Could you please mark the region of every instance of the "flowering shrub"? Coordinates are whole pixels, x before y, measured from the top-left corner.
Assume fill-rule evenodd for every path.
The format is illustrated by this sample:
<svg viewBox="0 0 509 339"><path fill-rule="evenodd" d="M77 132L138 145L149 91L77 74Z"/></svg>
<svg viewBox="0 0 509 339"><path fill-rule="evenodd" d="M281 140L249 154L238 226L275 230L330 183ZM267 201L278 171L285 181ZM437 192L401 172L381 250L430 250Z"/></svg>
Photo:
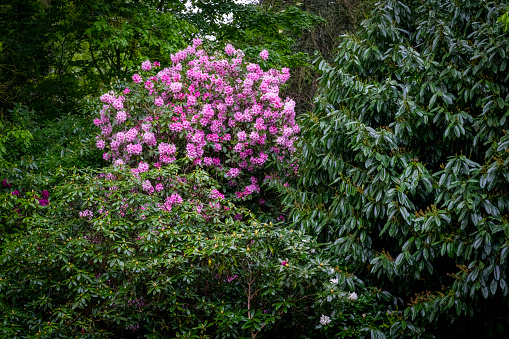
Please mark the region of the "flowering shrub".
<svg viewBox="0 0 509 339"><path fill-rule="evenodd" d="M233 200L248 199L260 192L265 173L276 172L268 164L271 159L281 162L292 152L299 128L294 122L293 101L279 99L278 88L289 76L287 71L262 71L256 64L244 64L241 52L228 45L224 51L232 60L219 55L207 56L196 40L195 45L174 55L174 66L154 73L160 65L146 61L142 66L143 75L133 75L133 84L119 93L110 92L100 97L104 103L94 123L102 129L95 144L112 164L97 174L78 169L67 172L59 167L50 182L60 182L49 192L34 193L13 191L6 180L0 211L6 225L23 225L9 234L9 239L0 243L0 310L6 310L0 330L7 337L37 336L41 338L70 337L110 338L127 337L159 338L164 337L266 337L331 334L348 326L350 335L365 334L386 323L382 316L342 321L336 312L353 314L358 310L364 310L374 299L345 272L330 273L332 263L346 265L343 258L327 258L313 238L301 232L257 221L249 210L234 205ZM14 205L23 209L23 219L11 211ZM377 303L376 312L387 309L386 304ZM354 329L362 323L362 331ZM259 56L266 58L266 51Z"/></svg>
<svg viewBox="0 0 509 339"><path fill-rule="evenodd" d="M141 74L133 74L133 82L122 92L108 92L101 96L102 106L94 123L102 130L96 139L96 147L106 151L103 157L118 166L129 166L134 175L181 160L185 163L184 172L190 168L203 168L224 182L223 192L233 199L247 199L260 192L260 185L264 178L264 169L270 159L281 162L293 151L299 126L295 124L294 101L290 99L281 99L279 95L280 86L290 78L289 69L263 71L258 64L245 62L242 52L227 44L224 55L219 54L209 55L202 49L200 40L194 40L194 44L172 56L172 66L162 69L148 61L143 62ZM259 56L265 60L269 53L265 50ZM145 190L152 191L147 181Z"/></svg>
<svg viewBox="0 0 509 339"><path fill-rule="evenodd" d="M133 178L130 169L112 168L101 173L69 174L66 182L56 188L49 206L41 206L48 214L36 213L25 219L26 226L19 236L3 245L0 257L0 309L7 310L2 333L11 337L37 334L47 338L76 336L103 337L144 336L151 338L184 335L195 337L202 335L242 337L248 335L254 338L259 333L274 333L297 325L302 332L308 314L313 314L314 295L328 279L327 264L315 250L318 246L312 238L304 234L257 222L247 210L237 208L217 190L217 182L201 168L183 175L177 165L171 164L160 169L153 168ZM165 198L155 198L156 192L145 188L146 179L159 178ZM304 330L315 327L308 324ZM208 329L207 323L215 325Z"/></svg>

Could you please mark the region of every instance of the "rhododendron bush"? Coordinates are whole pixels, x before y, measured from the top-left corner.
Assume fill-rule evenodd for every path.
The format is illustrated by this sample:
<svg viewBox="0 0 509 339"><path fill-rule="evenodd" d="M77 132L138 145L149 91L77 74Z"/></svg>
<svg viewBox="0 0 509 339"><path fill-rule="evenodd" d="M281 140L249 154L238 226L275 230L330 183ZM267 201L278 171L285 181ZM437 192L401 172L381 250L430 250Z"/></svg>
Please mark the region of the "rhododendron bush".
<svg viewBox="0 0 509 339"><path fill-rule="evenodd" d="M132 75L132 80L122 92L108 92L101 96L102 106L94 122L101 130L95 146L106 151L103 157L117 166L131 167L134 177L153 168L160 168L176 161L181 161L184 172L192 168L202 168L215 175L223 184L221 190L229 197L236 199L248 199L260 193L260 185L265 178L267 163L272 160L282 162L294 151L299 126L295 124L294 100L279 97L280 86L290 78L289 69L263 71L258 64L246 62L241 51L227 44L223 54L208 55L201 45L201 41L196 39L193 45L172 55L172 66L161 69L158 62L145 61L141 67L141 73ZM149 193L157 192L155 177L146 182L143 190ZM259 54L262 59L268 58L267 50Z"/></svg>
<svg viewBox="0 0 509 339"><path fill-rule="evenodd" d="M133 82L118 92L104 93L98 115L93 122L102 130L95 143L110 163L99 171L58 168L50 182L60 182L50 191L32 192L6 181L5 193L0 200L0 218L9 227L19 225L0 246L0 310L6 310L0 333L9 338L37 336L43 338L97 338L144 337L149 338L266 337L303 335L310 337L348 327L345 336L360 336L375 330L387 320L383 315L389 297L376 291L368 292L363 283L348 273L347 258L331 257L311 236L268 222L259 222L245 203L264 194L260 186L267 175L276 172L272 164L284 162L294 150L299 128L294 121L293 101L279 98L278 89L289 77L287 70L265 72L258 65L244 62L242 52L228 45L223 54L206 55L197 39L194 45L174 55L172 67L161 69L159 63L143 62L141 74L133 75ZM352 319L354 313L376 308L376 316L368 316L360 328ZM266 50L259 57L266 58Z"/></svg>
<svg viewBox="0 0 509 339"><path fill-rule="evenodd" d="M25 228L23 234L4 245L0 257L0 309L6 310L2 332L10 338L36 335L48 338L91 337L108 337L143 336L151 338L210 335L214 337L256 337L258 333L275 333L297 326L301 332L313 329L319 316L312 309L315 293L329 286L331 263L320 256L316 242L305 234L258 222L245 208L238 208L219 193L217 183L203 168L183 174L177 164L170 164L160 169L152 168L133 179L130 169L112 167L100 173L82 173L78 170L63 177L68 180L56 187L49 204L37 205L39 210L24 218ZM144 188L146 178L158 178L167 196L163 203ZM338 285L337 291L328 294L339 300L346 299ZM14 194L5 195L11 206L21 197ZM350 279L348 275L337 272L336 276ZM303 326L310 318L314 323Z"/></svg>

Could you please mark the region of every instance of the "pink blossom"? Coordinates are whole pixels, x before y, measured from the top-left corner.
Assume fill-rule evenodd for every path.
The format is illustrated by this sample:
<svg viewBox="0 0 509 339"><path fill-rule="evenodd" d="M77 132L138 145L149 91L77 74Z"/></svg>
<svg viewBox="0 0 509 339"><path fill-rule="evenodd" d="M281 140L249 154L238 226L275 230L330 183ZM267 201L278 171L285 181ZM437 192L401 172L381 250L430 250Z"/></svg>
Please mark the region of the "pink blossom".
<svg viewBox="0 0 509 339"><path fill-rule="evenodd" d="M109 136L111 134L112 130L112 126L110 125L104 125L102 126L101 127L101 134L104 136Z"/></svg>
<svg viewBox="0 0 509 339"><path fill-rule="evenodd" d="M125 134L123 132L119 132L115 135L115 139L119 142L121 143L124 142L125 138Z"/></svg>
<svg viewBox="0 0 509 339"><path fill-rule="evenodd" d="M193 39L193 47L197 48L198 47L202 44L202 40L197 38Z"/></svg>
<svg viewBox="0 0 509 339"><path fill-rule="evenodd" d="M213 162L212 158L208 157L205 157L203 160L203 161L206 166L210 166L214 163Z"/></svg>
<svg viewBox="0 0 509 339"><path fill-rule="evenodd" d="M149 170L149 164L142 161L142 162L139 163L138 168L139 173L145 172Z"/></svg>
<svg viewBox="0 0 509 339"><path fill-rule="evenodd" d="M160 155L159 159L162 163L167 164L174 162L176 160L175 157L166 155Z"/></svg>
<svg viewBox="0 0 509 339"><path fill-rule="evenodd" d="M151 128L152 125L149 123L145 123L141 125L141 129L146 132L149 132Z"/></svg>
<svg viewBox="0 0 509 339"><path fill-rule="evenodd" d="M206 138L207 138L207 141L215 142L219 142L220 141L219 136L215 133L211 134L208 134Z"/></svg>
<svg viewBox="0 0 509 339"><path fill-rule="evenodd" d="M105 148L105 144L104 140L101 139L97 141L96 144L96 145L98 149L103 149Z"/></svg>
<svg viewBox="0 0 509 339"><path fill-rule="evenodd" d="M150 194L154 192L154 189L150 181L148 180L144 180L142 184L142 189Z"/></svg>
<svg viewBox="0 0 509 339"><path fill-rule="evenodd" d="M182 87L182 83L178 82L172 82L170 86L170 90L174 93L179 93L181 91Z"/></svg>
<svg viewBox="0 0 509 339"><path fill-rule="evenodd" d="M126 94L130 93L130 89L129 88L125 88L124 90L124 94Z"/></svg>
<svg viewBox="0 0 509 339"><path fill-rule="evenodd" d="M142 145L138 144L131 144L133 143L126 145L126 149L129 155L138 155L142 153Z"/></svg>
<svg viewBox="0 0 509 339"><path fill-rule="evenodd" d="M143 136L143 142L150 146L155 146L157 142L154 133L150 132L146 132Z"/></svg>
<svg viewBox="0 0 509 339"><path fill-rule="evenodd" d="M118 111L116 117L117 124L119 124L125 122L127 118L127 115L125 111Z"/></svg>
<svg viewBox="0 0 509 339"><path fill-rule="evenodd" d="M187 95L187 103L189 106L193 106L197 104L197 100L195 96L193 95Z"/></svg>
<svg viewBox="0 0 509 339"><path fill-rule="evenodd" d="M124 161L120 159L117 159L116 161L115 159L114 166L119 166L124 165Z"/></svg>
<svg viewBox="0 0 509 339"><path fill-rule="evenodd" d="M246 141L247 137L247 135L245 131L241 131L237 133L237 137L240 142Z"/></svg>
<svg viewBox="0 0 509 339"><path fill-rule="evenodd" d="M232 168L228 171L227 175L232 178L236 178L239 174L240 176L241 170L238 168Z"/></svg>
<svg viewBox="0 0 509 339"><path fill-rule="evenodd" d="M223 194L221 193L216 189L212 189L210 194L210 198L213 199L220 199L220 200L225 198Z"/></svg>
<svg viewBox="0 0 509 339"><path fill-rule="evenodd" d="M152 68L151 62L148 60L147 60L143 62L141 67L142 69L142 70L146 71L150 71Z"/></svg>
<svg viewBox="0 0 509 339"><path fill-rule="evenodd" d="M154 101L154 104L159 107L163 105L164 105L164 101L161 97L157 97Z"/></svg>
<svg viewBox="0 0 509 339"><path fill-rule="evenodd" d="M158 147L159 153L165 155L163 154L172 155L176 152L176 147L174 144L160 143Z"/></svg>
<svg viewBox="0 0 509 339"><path fill-rule="evenodd" d="M233 151L239 153L243 151L245 147L245 144L241 142L239 143L238 143L234 146Z"/></svg>
<svg viewBox="0 0 509 339"><path fill-rule="evenodd" d="M143 80L141 76L137 74L135 74L132 76L132 80L136 83L138 84L142 82Z"/></svg>
<svg viewBox="0 0 509 339"><path fill-rule="evenodd" d="M131 142L135 140L138 133L138 130L136 128L132 128L126 133L125 134L125 140L129 142Z"/></svg>
<svg viewBox="0 0 509 339"><path fill-rule="evenodd" d="M88 217L90 221L93 216L93 212L91 210L87 209L83 211L81 211L80 210L79 215L81 218L85 218Z"/></svg>
<svg viewBox="0 0 509 339"><path fill-rule="evenodd" d="M118 99L117 99L115 100L114 100L112 104L115 109L119 110L123 109L123 104L122 100Z"/></svg>
<svg viewBox="0 0 509 339"><path fill-rule="evenodd" d="M227 44L225 48L225 53L230 56L234 54L235 53L235 49L231 44Z"/></svg>
<svg viewBox="0 0 509 339"><path fill-rule="evenodd" d="M260 54L260 56L263 60L267 60L269 55L268 51L267 50L263 50Z"/></svg>
<svg viewBox="0 0 509 339"><path fill-rule="evenodd" d="M178 193L173 193L170 197L166 198L172 203L170 204L174 204L179 203L179 204L183 203L183 199L181 197Z"/></svg>
<svg viewBox="0 0 509 339"><path fill-rule="evenodd" d="M115 99L116 98L108 93L104 93L100 98L101 102L105 103L112 104Z"/></svg>
<svg viewBox="0 0 509 339"><path fill-rule="evenodd" d="M149 80L147 80L144 85L145 87L145 89L150 90L154 88L154 84Z"/></svg>

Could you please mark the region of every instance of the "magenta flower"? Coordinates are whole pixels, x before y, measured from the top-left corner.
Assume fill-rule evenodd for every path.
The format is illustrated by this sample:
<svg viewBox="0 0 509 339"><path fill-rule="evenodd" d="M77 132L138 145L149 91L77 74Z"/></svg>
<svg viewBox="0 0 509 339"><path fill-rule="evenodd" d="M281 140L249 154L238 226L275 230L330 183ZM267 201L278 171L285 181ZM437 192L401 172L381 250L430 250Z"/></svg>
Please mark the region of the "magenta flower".
<svg viewBox="0 0 509 339"><path fill-rule="evenodd" d="M142 69L142 70L146 71L150 71L152 68L152 66L149 60L147 60L143 62L141 67Z"/></svg>
<svg viewBox="0 0 509 339"><path fill-rule="evenodd" d="M143 162L143 161L139 163L138 168L139 173L145 172L149 170L149 164L145 162Z"/></svg>
<svg viewBox="0 0 509 339"><path fill-rule="evenodd" d="M127 115L125 111L118 111L116 116L117 124L123 123L127 118Z"/></svg>
<svg viewBox="0 0 509 339"><path fill-rule="evenodd" d="M154 104L159 107L165 104L164 103L164 102L162 98L160 97L159 97L154 100Z"/></svg>
<svg viewBox="0 0 509 339"><path fill-rule="evenodd" d="M230 56L234 54L235 53L235 49L231 44L227 44L225 48L225 53Z"/></svg>
<svg viewBox="0 0 509 339"><path fill-rule="evenodd" d="M268 51L267 50L263 50L260 54L260 56L263 60L267 60L269 55Z"/></svg>
<svg viewBox="0 0 509 339"><path fill-rule="evenodd" d="M123 104L122 100L118 99L117 99L113 101L113 107L118 110L124 109L123 108Z"/></svg>
<svg viewBox="0 0 509 339"><path fill-rule="evenodd" d="M132 76L132 80L136 83L137 83L137 84L142 82L143 80L141 76L137 74L135 74Z"/></svg>

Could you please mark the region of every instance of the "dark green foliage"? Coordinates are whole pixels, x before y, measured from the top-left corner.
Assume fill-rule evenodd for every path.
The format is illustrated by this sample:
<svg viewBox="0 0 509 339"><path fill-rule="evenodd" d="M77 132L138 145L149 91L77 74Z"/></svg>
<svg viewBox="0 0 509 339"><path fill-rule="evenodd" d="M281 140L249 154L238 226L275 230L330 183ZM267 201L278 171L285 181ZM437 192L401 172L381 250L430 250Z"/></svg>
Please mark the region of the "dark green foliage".
<svg viewBox="0 0 509 339"><path fill-rule="evenodd" d="M268 10L255 6L247 6L241 11L236 12L233 21L229 24L218 34L217 39L223 41L229 41L236 47L242 49L247 56L255 60L259 59L258 55L264 49L269 50L269 59L266 65L267 68L295 67L309 64L309 55L300 51L294 49L296 41L301 35L323 21L320 17L308 13L295 6L289 7L277 12Z"/></svg>
<svg viewBox="0 0 509 339"><path fill-rule="evenodd" d="M257 222L249 211L237 208L229 201L222 201L219 210L208 209L210 189L218 184L204 172L199 170L179 177L176 165L154 172L171 185L169 189L155 195L140 193L142 179L134 179L129 171L115 170L108 176L87 172L58 170L56 176L66 180L50 191L50 205L40 207L32 192L22 191L19 197L9 193L1 195L2 234L0 262L0 308L3 312L0 327L0 338L24 338L36 336L47 338L68 338L77 335L83 338L115 338L138 337L154 338L183 337L188 338L247 337L255 338L257 334L274 335L287 331L308 332L318 323L312 307L315 293L323 288L331 265L315 250L319 247L313 239L303 233ZM174 192L182 194L183 202L173 206L171 212L163 212L157 206L157 199ZM196 207L198 202L203 203L209 219L205 219ZM83 218L78 213L89 209L94 214ZM337 299L342 297L339 290L334 293L325 293ZM344 276L342 282L349 281L352 277ZM377 298L368 294L366 300Z"/></svg>
<svg viewBox="0 0 509 339"><path fill-rule="evenodd" d="M309 58L316 54L320 55L327 60L331 61L340 42L343 34L356 32L360 23L375 4L375 0L338 0L334 1L324 0L260 0L259 4L267 13L276 13L287 14L297 8L305 14L322 18L321 22L315 22L310 28L302 24L307 22L301 19L302 15L291 15L292 26L300 29L300 33L291 35L295 41L290 46L295 55L299 55L300 63L292 65L291 72L292 76L288 87L284 91L297 102L296 111L300 113L308 112L313 109L312 99L316 90L317 80L319 73L312 66Z"/></svg>
<svg viewBox="0 0 509 339"><path fill-rule="evenodd" d="M17 128L17 134L11 133L9 129L4 130L5 139L0 141L0 147L5 147L5 154L0 154L0 174L1 180L6 179L12 184L11 190L35 189L40 190L48 189L57 183L54 175L59 168L84 168L89 167L96 168L104 164L100 151L93 148L94 142L93 133L95 129L94 125L90 123L90 109L87 105L79 112L75 114L69 114L42 122L37 122L34 111L30 111L26 106L17 106L10 114L14 118L12 123L8 120L4 123L11 128Z"/></svg>
<svg viewBox="0 0 509 339"><path fill-rule="evenodd" d="M331 248L337 255L347 256L353 263L356 274L402 298L406 306L403 320L392 325L391 337L402 335L409 322L432 334L448 337L461 336L459 327L467 317L472 325L464 329L470 337L508 334L509 324L504 317L507 313L507 258L509 254L509 138L507 134L509 109L508 61L509 40L497 18L508 10L503 1L387 1L380 2L358 35L345 37L332 64L319 59L318 66L322 73L315 102L316 110L302 119L302 151L300 175L289 188L280 187L296 228L311 232L332 243Z"/></svg>
<svg viewBox="0 0 509 339"><path fill-rule="evenodd" d="M100 84L108 84L116 76L122 78L131 76L131 69L147 58L158 59L169 59L169 54L186 45L195 29L185 21L177 19L168 11L162 12L157 10L158 1L136 1L132 2L116 1L57 1L18 0L3 2L0 6L0 16L3 23L0 29L0 79L4 85L0 87L0 111L11 108L13 102L20 102L28 105L46 118L55 117L63 113L76 111L76 103L86 95L98 93Z"/></svg>

